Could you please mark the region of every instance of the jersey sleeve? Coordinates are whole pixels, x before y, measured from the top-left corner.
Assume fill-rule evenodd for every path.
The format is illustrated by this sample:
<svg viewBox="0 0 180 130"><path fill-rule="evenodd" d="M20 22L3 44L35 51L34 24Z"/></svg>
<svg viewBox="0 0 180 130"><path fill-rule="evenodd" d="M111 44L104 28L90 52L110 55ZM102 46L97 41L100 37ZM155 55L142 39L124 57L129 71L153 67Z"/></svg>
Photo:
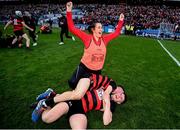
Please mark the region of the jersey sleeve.
<svg viewBox="0 0 180 130"><path fill-rule="evenodd" d="M110 41L115 38L119 36L123 25L124 21L119 20L118 24L115 31L112 33L103 35L103 37L106 47Z"/></svg>
<svg viewBox="0 0 180 130"><path fill-rule="evenodd" d="M67 19L68 27L71 33L72 33L81 39L86 47L88 46L88 42L87 42L90 38L91 36L88 34L87 34L79 29L75 27L75 26L72 19L72 12L67 12Z"/></svg>

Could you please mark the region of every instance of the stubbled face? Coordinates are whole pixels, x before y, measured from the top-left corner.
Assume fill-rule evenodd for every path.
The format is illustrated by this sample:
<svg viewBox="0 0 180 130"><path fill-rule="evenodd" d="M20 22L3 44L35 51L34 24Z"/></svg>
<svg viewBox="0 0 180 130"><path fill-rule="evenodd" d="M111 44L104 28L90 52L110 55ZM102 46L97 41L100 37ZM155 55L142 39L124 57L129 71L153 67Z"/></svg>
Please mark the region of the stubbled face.
<svg viewBox="0 0 180 130"><path fill-rule="evenodd" d="M111 97L113 101L114 101L118 104L122 104L120 103L124 102L125 98L125 95L123 90L120 86L119 89L119 91L118 92L114 92Z"/></svg>
<svg viewBox="0 0 180 130"><path fill-rule="evenodd" d="M95 26L96 27L92 29L93 35L96 37L100 38L102 35L102 24L100 23L96 23Z"/></svg>

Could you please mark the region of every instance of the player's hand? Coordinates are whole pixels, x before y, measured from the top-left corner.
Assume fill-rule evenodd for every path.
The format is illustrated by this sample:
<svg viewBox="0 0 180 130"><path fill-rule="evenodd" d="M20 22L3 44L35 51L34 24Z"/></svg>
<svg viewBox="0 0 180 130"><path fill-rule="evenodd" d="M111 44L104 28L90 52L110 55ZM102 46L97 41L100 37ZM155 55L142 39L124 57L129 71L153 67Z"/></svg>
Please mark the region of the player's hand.
<svg viewBox="0 0 180 130"><path fill-rule="evenodd" d="M124 15L125 14L121 13L119 19L121 21L125 20L124 19Z"/></svg>
<svg viewBox="0 0 180 130"><path fill-rule="evenodd" d="M112 121L112 112L109 110L105 111L104 112L103 117L103 121L104 125L107 125L111 123Z"/></svg>
<svg viewBox="0 0 180 130"><path fill-rule="evenodd" d="M72 11L73 3L71 2L67 2L66 6L66 10L67 12L71 12Z"/></svg>

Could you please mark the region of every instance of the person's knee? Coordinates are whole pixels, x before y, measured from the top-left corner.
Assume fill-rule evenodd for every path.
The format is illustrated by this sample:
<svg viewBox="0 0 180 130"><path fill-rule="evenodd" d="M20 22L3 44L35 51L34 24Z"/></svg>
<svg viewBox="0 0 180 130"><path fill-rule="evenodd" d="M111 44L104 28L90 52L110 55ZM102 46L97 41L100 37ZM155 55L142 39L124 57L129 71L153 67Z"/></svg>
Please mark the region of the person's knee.
<svg viewBox="0 0 180 130"><path fill-rule="evenodd" d="M72 99L75 100L80 100L84 95L84 93L76 91L77 90L73 90Z"/></svg>
<svg viewBox="0 0 180 130"><path fill-rule="evenodd" d="M86 129L87 127L87 117L85 115L81 114L76 114L72 115L69 119L69 122L72 129Z"/></svg>
<svg viewBox="0 0 180 130"><path fill-rule="evenodd" d="M75 97L76 97L77 100L81 100L79 99L83 98L84 94L82 93L76 93Z"/></svg>
<svg viewBox="0 0 180 130"><path fill-rule="evenodd" d="M42 116L42 121L47 124L50 124L51 122L49 118L50 117L44 116Z"/></svg>
<svg viewBox="0 0 180 130"><path fill-rule="evenodd" d="M30 39L28 38L25 39L27 40L25 41L30 42Z"/></svg>
<svg viewBox="0 0 180 130"><path fill-rule="evenodd" d="M27 35L26 33L22 35L23 38L27 40L25 41L30 41L30 39Z"/></svg>

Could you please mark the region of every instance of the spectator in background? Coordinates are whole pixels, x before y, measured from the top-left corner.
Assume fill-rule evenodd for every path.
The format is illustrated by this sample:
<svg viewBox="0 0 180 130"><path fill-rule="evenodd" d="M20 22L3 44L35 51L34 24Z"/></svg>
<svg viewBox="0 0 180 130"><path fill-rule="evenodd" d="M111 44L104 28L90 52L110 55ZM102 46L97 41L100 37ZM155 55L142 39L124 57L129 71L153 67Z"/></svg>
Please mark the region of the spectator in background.
<svg viewBox="0 0 180 130"><path fill-rule="evenodd" d="M126 17L126 21L130 23L134 23L135 29L135 30L150 29L158 29L160 24L160 23L165 22L163 23L178 24L180 21L180 7L177 5L173 6L157 4L159 0L153 1L147 1L137 0L135 1L131 0L131 2L126 4L107 5L99 4L79 4L79 0L77 5L75 5L75 8L82 10L83 14L83 16L80 20L79 18L74 19L74 23L77 24L84 24L84 23L89 25L96 19L104 25L105 24L110 24L114 26L117 24L119 16L118 12L124 12L124 13ZM6 23L6 22L12 14L12 10L13 11L20 9L24 11L26 10L33 14L37 19L40 18L39 22L41 21L42 17L50 12L54 13L55 14L59 14L64 11L65 8L64 8L62 4L56 4L51 3L47 4L33 4L25 5L27 4L13 5L5 5L1 6L0 15L0 21L2 21L2 23ZM143 4L138 4L138 3L142 3Z"/></svg>
<svg viewBox="0 0 180 130"><path fill-rule="evenodd" d="M73 39L71 40L75 41L75 38L73 36L69 36L68 32L69 33L68 25L67 24L67 20L65 16L63 14L62 17L58 18L58 22L60 29L61 27L60 37L61 43L60 41L59 45L63 45L64 43L63 35L65 34L66 38Z"/></svg>
<svg viewBox="0 0 180 130"><path fill-rule="evenodd" d="M176 24L174 30L174 40L178 39L177 38L176 32L177 34L179 32L179 28L180 28L178 24Z"/></svg>
<svg viewBox="0 0 180 130"><path fill-rule="evenodd" d="M53 20L52 22L51 18L47 21L49 24L50 28L52 28Z"/></svg>

